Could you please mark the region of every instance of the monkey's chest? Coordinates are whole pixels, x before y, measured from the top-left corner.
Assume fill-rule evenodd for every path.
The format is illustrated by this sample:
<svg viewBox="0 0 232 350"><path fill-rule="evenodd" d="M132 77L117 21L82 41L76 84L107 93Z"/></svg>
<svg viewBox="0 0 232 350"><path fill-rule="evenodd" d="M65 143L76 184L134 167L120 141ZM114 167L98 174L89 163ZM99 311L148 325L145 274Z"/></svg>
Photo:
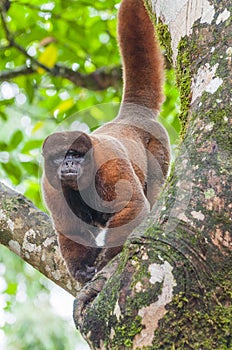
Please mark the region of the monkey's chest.
<svg viewBox="0 0 232 350"><path fill-rule="evenodd" d="M98 202L94 195L91 195L91 192L89 190L78 192L80 191L75 191L69 190L68 193L64 191L65 198L70 208L75 215L85 223L97 228L98 227L104 228L109 220L115 213L107 212Z"/></svg>

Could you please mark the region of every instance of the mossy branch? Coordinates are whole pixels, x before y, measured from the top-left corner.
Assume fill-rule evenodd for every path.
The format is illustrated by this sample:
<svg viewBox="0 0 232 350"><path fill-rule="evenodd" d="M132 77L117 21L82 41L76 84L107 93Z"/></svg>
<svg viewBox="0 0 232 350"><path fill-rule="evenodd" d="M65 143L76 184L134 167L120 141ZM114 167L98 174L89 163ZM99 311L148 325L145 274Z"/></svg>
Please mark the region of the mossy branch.
<svg viewBox="0 0 232 350"><path fill-rule="evenodd" d="M38 270L48 278L53 281L71 294L75 296L80 289L80 285L69 276L67 269L59 251L56 234L54 232L51 220L48 215L42 212L33 205L30 201L20 194L0 183L0 242Z"/></svg>

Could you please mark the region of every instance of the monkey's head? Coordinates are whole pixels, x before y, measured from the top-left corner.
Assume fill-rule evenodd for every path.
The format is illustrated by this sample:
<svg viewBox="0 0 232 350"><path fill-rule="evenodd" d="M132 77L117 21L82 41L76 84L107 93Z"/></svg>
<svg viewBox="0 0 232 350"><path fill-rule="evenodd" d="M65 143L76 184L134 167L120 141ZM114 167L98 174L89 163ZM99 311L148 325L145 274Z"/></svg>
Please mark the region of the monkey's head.
<svg viewBox="0 0 232 350"><path fill-rule="evenodd" d="M53 186L56 190L66 186L74 190L83 189L89 185L92 178L94 165L93 158L93 149L90 137L84 133L76 131L71 131L69 132L57 132L47 137L44 142L42 152L44 159L44 172L47 179L51 186Z"/></svg>

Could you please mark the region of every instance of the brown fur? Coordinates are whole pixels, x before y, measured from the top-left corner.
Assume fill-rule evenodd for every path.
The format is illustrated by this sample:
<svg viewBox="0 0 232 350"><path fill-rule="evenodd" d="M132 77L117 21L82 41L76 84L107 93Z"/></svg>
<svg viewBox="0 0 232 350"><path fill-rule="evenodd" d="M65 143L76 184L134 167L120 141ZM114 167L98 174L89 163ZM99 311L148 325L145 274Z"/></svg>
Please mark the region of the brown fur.
<svg viewBox="0 0 232 350"><path fill-rule="evenodd" d="M124 93L119 115L112 122L108 123L89 135L77 131L72 132L56 133L48 137L44 142L43 151L45 162L45 169L43 179L43 188L44 198L53 220L55 228L58 234L61 251L71 274L81 282L87 281L114 256L120 251L124 242L133 229L138 225L147 214L157 198L168 171L169 161L169 143L167 135L163 127L154 119L162 101L163 60L154 33L153 27L142 0L123 0L119 11L118 24L119 44L123 60L124 78ZM82 154L85 160L81 166L77 182L68 178L61 181L58 175L58 165L54 165L51 160L57 157L65 158L68 150L73 150ZM103 243L99 244L100 232L107 232L103 239ZM61 160L60 164L66 161Z"/></svg>
<svg viewBox="0 0 232 350"><path fill-rule="evenodd" d="M142 0L129 0L121 2L118 18L118 31L120 51L123 59L124 75L124 102L131 102L145 106L154 110L158 111L163 100L162 86L163 78L163 60L158 43L154 34L154 27L145 8Z"/></svg>

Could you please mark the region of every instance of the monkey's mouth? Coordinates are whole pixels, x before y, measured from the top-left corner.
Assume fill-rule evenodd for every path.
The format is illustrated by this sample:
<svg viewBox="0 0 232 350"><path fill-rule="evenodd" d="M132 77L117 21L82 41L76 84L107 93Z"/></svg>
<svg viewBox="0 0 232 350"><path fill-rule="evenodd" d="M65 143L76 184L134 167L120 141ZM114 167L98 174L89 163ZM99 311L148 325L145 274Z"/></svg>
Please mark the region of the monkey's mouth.
<svg viewBox="0 0 232 350"><path fill-rule="evenodd" d="M61 172L59 177L60 177L61 180L67 181L72 180L72 181L77 179L80 175L80 171L64 171L66 172Z"/></svg>
<svg viewBox="0 0 232 350"><path fill-rule="evenodd" d="M78 179L81 175L82 174L81 167L78 165L80 164L73 164L72 162L71 166L67 166L68 163L63 163L61 167L58 172L60 180L65 181L74 181Z"/></svg>
<svg viewBox="0 0 232 350"><path fill-rule="evenodd" d="M67 170L60 169L58 172L58 177L60 181L64 184L70 185L71 184L77 184L77 181L80 176L81 171L77 169L65 169Z"/></svg>

